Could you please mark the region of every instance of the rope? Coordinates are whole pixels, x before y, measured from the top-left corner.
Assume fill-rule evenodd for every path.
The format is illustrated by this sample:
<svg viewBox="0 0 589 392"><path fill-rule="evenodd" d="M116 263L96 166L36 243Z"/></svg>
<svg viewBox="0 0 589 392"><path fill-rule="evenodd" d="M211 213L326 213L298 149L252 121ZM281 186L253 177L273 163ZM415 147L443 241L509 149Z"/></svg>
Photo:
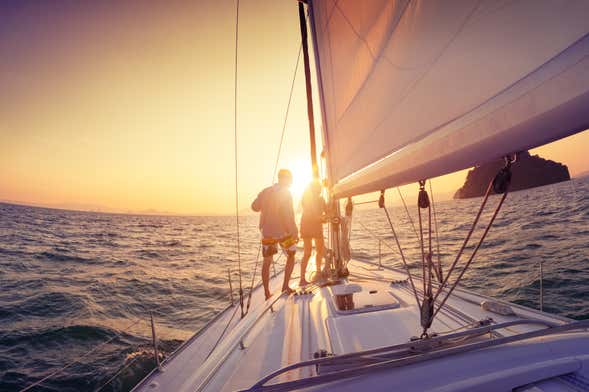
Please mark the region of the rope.
<svg viewBox="0 0 589 392"><path fill-rule="evenodd" d="M423 230L421 211L422 207L418 205L419 233L420 247L421 247L423 279L423 292L427 294L431 291L431 284L432 264L431 260L432 250L432 223L431 210L429 201L427 206L428 212L428 252L426 255L425 249L425 245ZM426 261L427 263L427 277L426 274ZM419 188L422 190L424 188Z"/></svg>
<svg viewBox="0 0 589 392"><path fill-rule="evenodd" d="M206 359L210 358L209 357L216 348L225 334L234 317L237 312L238 307L236 307L232 315L228 321L221 334L209 352L205 358Z"/></svg>
<svg viewBox="0 0 589 392"><path fill-rule="evenodd" d="M437 299L441 292L443 287L445 287L448 281L450 276L455 269L456 265L463 253L472 235L487 202L492 188L492 183L490 183L487 189L484 197L478 212L472 225L455 259L451 265L449 270L444 280L439 287L434 297L434 301Z"/></svg>
<svg viewBox="0 0 589 392"><path fill-rule="evenodd" d="M41 379L20 390L20 392L24 392L29 390L39 385L58 374L75 364L80 362L80 361L98 350L111 342L121 336L115 331L115 335L77 358L73 361L49 374ZM146 321L142 319L137 319L121 331L126 331L133 327L141 321Z"/></svg>
<svg viewBox="0 0 589 392"><path fill-rule="evenodd" d="M419 237L415 226L408 209L407 205L403 196L400 190L401 189L397 187L397 190L404 207L408 218L415 234L418 238Z"/></svg>
<svg viewBox="0 0 589 392"><path fill-rule="evenodd" d="M506 190L503 194L501 199L493 214L493 215L477 245L466 264L445 297L444 298L437 309L434 313L433 318L443 306L461 279L471 263L483 242L504 202L507 196L508 192ZM443 285L440 285L438 292L439 294L443 288Z"/></svg>
<svg viewBox="0 0 589 392"><path fill-rule="evenodd" d="M237 310L237 306L232 315L223 330L221 334L210 351L205 358L208 358L212 353L218 345L225 334L235 315ZM250 290L248 294L248 299L247 306L245 314L248 314L252 296L256 267L252 277L252 283L250 287ZM277 258L275 262L272 263L274 270L274 276L276 276L275 263L279 261L282 254L282 252ZM259 259L259 255L260 247L258 249L258 255L256 259L256 266Z"/></svg>
<svg viewBox="0 0 589 392"><path fill-rule="evenodd" d="M238 177L238 145L237 122L237 106L238 84L238 42L239 20L239 0L237 0L236 5L235 39L235 56L234 79L234 149L235 171L235 204L236 226L236 240L238 265L239 281L239 294L241 313L241 317L244 318L244 310L241 266L240 249L240 234L239 211Z"/></svg>
<svg viewBox="0 0 589 392"><path fill-rule="evenodd" d="M589 320L577 321L570 323L499 338L472 342L471 344L437 349L450 339L472 336L478 336L499 329L505 329L510 326L524 324L537 324L539 320L517 320L496 325L486 326L456 333L455 335L434 337L425 342L411 342L398 345L339 355L334 357L320 358L300 362L285 366L262 378L250 388L242 391L289 391L307 389L323 384L367 375L374 372L411 365L455 355L526 340L538 337L558 334L572 330L585 330L589 325ZM383 361L372 365L347 368L343 370L329 372L306 378L268 383L283 374L305 366L309 366L325 364L337 364L337 362L354 360L360 357L369 357L379 353L388 354ZM401 350L411 350L408 356L388 358ZM434 348L426 352L422 351L427 347ZM415 354L418 349L421 349L421 353Z"/></svg>
<svg viewBox="0 0 589 392"><path fill-rule="evenodd" d="M430 178L429 183L431 203L433 211L434 221L435 237L436 241L437 261L437 270L438 280L441 284L443 277L442 266L441 262L440 247L438 232L438 225L436 212L431 180Z"/></svg>
<svg viewBox="0 0 589 392"><path fill-rule="evenodd" d="M420 209L418 206L419 233L419 237L421 254L422 262L422 273L423 293L426 293L426 259L424 247L423 230L422 225L422 221Z"/></svg>
<svg viewBox="0 0 589 392"><path fill-rule="evenodd" d="M418 208L419 230L419 240L420 244L422 261L423 297L423 306L420 310L420 320L423 330L421 337L427 337L427 331L432 322L433 307L434 301L432 301L433 296L432 291L432 223L431 204L429 200L429 196L425 188L425 180L419 182L419 190L417 206ZM427 209L428 213L428 253L425 252L425 240L423 231L422 214L421 209Z"/></svg>
<svg viewBox="0 0 589 392"><path fill-rule="evenodd" d="M401 256L404 267L408 275L416 301L419 307L421 307L421 303L418 296L412 276L407 263L395 230L390 217L388 211L384 203L382 207L385 212L388 221L394 238L396 242L399 252Z"/></svg>
<svg viewBox="0 0 589 392"><path fill-rule="evenodd" d="M474 321L456 328L444 331L436 331L436 335L441 336L439 335L444 335L456 332L465 329L469 328L486 326L487 324L483 323L487 320L477 320L479 321Z"/></svg>

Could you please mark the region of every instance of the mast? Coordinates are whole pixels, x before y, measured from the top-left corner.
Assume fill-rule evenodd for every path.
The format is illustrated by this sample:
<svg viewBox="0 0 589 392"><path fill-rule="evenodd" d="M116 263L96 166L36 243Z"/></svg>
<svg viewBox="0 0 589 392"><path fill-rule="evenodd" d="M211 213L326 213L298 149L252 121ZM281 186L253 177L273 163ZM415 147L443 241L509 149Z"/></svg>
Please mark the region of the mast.
<svg viewBox="0 0 589 392"><path fill-rule="evenodd" d="M303 52L305 78L307 101L307 111L309 124L310 142L310 150L312 166L313 178L318 180L319 174L317 162L316 143L313 107L312 92L311 79L308 48L307 29L306 19L305 15L303 2L299 0L298 5L300 26Z"/></svg>
<svg viewBox="0 0 589 392"><path fill-rule="evenodd" d="M307 92L307 102L311 134L311 143L313 166L314 173L317 173L316 158L316 154L311 87L311 80L309 64L307 37L307 27L303 3L307 4L309 12L310 27L314 49L315 70L317 79L317 85L320 103L323 130L322 135L324 153L326 158L326 166L324 186L326 186L327 190L329 214L329 246L332 250L332 257L326 256L326 265L330 265L334 268L336 276L340 275L343 269L340 251L340 208L338 200L333 197L333 186L331 168L331 163L325 111L325 103L322 78L320 67L321 62L318 54L316 29L314 17L312 0L299 0L299 17L301 29L302 44L304 57L305 72Z"/></svg>

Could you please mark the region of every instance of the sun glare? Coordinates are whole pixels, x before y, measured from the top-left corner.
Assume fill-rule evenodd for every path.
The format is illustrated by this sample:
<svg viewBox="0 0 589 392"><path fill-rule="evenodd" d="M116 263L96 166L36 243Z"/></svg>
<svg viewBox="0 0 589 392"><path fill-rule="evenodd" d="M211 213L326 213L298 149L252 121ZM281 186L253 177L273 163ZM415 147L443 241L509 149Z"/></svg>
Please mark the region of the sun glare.
<svg viewBox="0 0 589 392"><path fill-rule="evenodd" d="M312 179L312 173L311 166L309 162L305 160L296 160L293 165L289 167L293 175L293 183L290 189L294 199L299 201L305 189Z"/></svg>

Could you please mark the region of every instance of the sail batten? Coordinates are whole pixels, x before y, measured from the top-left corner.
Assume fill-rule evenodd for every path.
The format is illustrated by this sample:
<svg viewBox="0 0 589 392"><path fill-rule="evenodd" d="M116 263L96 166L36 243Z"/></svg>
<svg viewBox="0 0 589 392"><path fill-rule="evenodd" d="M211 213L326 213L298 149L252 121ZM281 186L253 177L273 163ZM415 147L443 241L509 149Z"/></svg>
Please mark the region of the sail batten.
<svg viewBox="0 0 589 392"><path fill-rule="evenodd" d="M341 197L400 185L462 169L512 152L546 143L585 129L589 111L580 109L589 86L589 72L587 67L589 23L585 17L589 12L589 1L524 1L499 4L494 1L419 2L375 0L369 2L314 0L311 6L316 25L315 46L321 65L319 72L324 96L324 127L327 134L331 171L335 194ZM538 124L539 119L548 118L553 122ZM534 129L522 128L524 124Z"/></svg>

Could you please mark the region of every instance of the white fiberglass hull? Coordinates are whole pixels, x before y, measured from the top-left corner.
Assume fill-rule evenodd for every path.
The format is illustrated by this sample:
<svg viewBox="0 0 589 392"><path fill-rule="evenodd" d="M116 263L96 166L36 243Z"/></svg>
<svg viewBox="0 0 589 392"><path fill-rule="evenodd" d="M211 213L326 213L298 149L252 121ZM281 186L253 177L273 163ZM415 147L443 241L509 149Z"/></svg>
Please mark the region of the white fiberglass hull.
<svg viewBox="0 0 589 392"><path fill-rule="evenodd" d="M395 269L381 268L369 262L355 260L349 263L350 277L346 282L332 286L309 285L305 293L263 300L263 290L259 287L254 291L250 312L240 321L239 304L228 308L163 363L163 371L154 371L136 387L135 391L229 391L249 389L264 377L286 366L313 359L322 352L336 359L329 362L294 368L290 371L277 374L263 385L259 384L256 390L322 390L355 391L359 390L448 391L510 391L516 388L523 391L579 390L566 388L589 379L589 334L586 329L564 330L557 333L545 333L551 330L566 329L571 320L511 304L503 304L490 298L459 289L454 292L432 325L431 331L440 334L428 343L434 350L424 349L419 344L406 348L412 337L420 334L419 310L404 273ZM402 348L355 358L354 353L396 345ZM355 305L346 307L334 300L335 296L350 292ZM435 342L455 333L464 334L447 346L435 346ZM507 327L469 335L476 328L490 328L503 323L511 323ZM512 315L503 315L484 309L481 305L486 300L489 308L514 311ZM276 292L282 279L281 273L272 279L271 285ZM520 340L522 334L540 335ZM342 355L353 357L346 361L339 361Z"/></svg>

